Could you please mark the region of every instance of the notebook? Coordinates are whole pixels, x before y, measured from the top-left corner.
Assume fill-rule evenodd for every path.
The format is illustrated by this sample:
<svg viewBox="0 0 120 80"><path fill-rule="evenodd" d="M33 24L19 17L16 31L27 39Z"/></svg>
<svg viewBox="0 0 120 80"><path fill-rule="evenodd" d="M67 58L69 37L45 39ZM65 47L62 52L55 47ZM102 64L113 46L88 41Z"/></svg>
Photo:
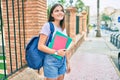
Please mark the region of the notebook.
<svg viewBox="0 0 120 80"><path fill-rule="evenodd" d="M66 48L67 38L62 36L56 35L56 37L54 39L54 43L52 48L56 50L63 49L65 49Z"/></svg>
<svg viewBox="0 0 120 80"><path fill-rule="evenodd" d="M68 48L72 41L72 38L69 37L58 31L56 31L55 35L51 42L49 43L48 47L51 48L56 49L54 50L64 49L68 49ZM54 54L52 54L53 56L59 59L62 59L62 57Z"/></svg>

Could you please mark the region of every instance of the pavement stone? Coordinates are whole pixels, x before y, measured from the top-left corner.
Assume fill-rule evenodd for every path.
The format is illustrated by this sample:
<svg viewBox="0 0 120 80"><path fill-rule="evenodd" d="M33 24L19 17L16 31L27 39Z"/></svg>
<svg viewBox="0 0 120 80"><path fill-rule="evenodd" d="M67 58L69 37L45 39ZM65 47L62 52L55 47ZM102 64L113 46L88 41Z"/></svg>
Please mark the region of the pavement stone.
<svg viewBox="0 0 120 80"><path fill-rule="evenodd" d="M82 54L78 53L76 53L72 56L71 61L71 73L69 74L67 74L66 73L65 78L64 80L120 80L120 78L111 62L108 56L107 55L95 54L86 53Z"/></svg>
<svg viewBox="0 0 120 80"><path fill-rule="evenodd" d="M65 75L65 79L63 80L120 80L120 75L118 74L120 74L114 65L110 57L111 54L113 54L113 51L118 51L118 49L112 45L109 41L109 37L105 35L101 37L95 37L95 33L96 32L92 31L91 32L86 39L80 46L71 58L70 62L71 66L71 73Z"/></svg>
<svg viewBox="0 0 120 80"><path fill-rule="evenodd" d="M10 80L44 80L44 77L39 75L36 71L30 68L26 68L25 70L21 71L22 72L9 79Z"/></svg>

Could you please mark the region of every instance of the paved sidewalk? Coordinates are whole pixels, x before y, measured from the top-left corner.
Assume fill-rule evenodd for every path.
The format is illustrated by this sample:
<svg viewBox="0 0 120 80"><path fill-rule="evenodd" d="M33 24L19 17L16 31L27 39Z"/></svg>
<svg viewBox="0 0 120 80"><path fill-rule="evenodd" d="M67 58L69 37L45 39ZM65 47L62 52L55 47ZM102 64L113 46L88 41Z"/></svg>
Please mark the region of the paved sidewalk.
<svg viewBox="0 0 120 80"><path fill-rule="evenodd" d="M93 32L91 31L89 35L90 36L86 38L86 39L80 46L71 58L70 62L71 66L71 73L65 75L65 79L63 80L120 80L119 74L120 74L114 65L110 57L108 56L114 53L113 52L117 51L117 49L111 44L110 43L108 40L109 40L109 38L104 36L104 37L97 38L96 39L95 34L94 30ZM39 76L35 71L29 68L26 68L23 72L19 74L15 77L10 79L11 80L43 80L43 76Z"/></svg>
<svg viewBox="0 0 120 80"><path fill-rule="evenodd" d="M120 80L120 76L118 71L114 65L110 57L109 56L111 53L111 49L114 50L115 50L117 49L113 46L107 41L106 41L105 37L96 38L95 36L95 32L91 32L89 35L89 36L81 45L77 50L72 57L70 61L71 61L71 72L70 74L66 74L65 76L65 80Z"/></svg>

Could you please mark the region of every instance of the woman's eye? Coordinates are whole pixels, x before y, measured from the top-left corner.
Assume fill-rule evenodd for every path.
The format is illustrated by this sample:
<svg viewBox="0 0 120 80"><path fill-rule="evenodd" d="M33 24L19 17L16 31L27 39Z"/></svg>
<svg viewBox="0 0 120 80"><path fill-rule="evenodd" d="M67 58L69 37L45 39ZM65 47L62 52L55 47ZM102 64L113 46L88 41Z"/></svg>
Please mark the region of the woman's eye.
<svg viewBox="0 0 120 80"><path fill-rule="evenodd" d="M65 12L62 10L55 10L55 12Z"/></svg>
<svg viewBox="0 0 120 80"><path fill-rule="evenodd" d="M54 11L57 12L59 12L59 10Z"/></svg>
<svg viewBox="0 0 120 80"><path fill-rule="evenodd" d="M61 12L64 12L64 10L61 10Z"/></svg>

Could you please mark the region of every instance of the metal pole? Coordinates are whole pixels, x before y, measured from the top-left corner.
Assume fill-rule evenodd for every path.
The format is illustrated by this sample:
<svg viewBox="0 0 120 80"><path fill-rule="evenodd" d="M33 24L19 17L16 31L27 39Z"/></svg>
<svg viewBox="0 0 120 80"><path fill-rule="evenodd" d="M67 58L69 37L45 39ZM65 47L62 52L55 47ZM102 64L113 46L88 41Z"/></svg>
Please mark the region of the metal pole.
<svg viewBox="0 0 120 80"><path fill-rule="evenodd" d="M101 37L100 29L100 25L99 12L99 0L97 0L97 28L96 37Z"/></svg>

